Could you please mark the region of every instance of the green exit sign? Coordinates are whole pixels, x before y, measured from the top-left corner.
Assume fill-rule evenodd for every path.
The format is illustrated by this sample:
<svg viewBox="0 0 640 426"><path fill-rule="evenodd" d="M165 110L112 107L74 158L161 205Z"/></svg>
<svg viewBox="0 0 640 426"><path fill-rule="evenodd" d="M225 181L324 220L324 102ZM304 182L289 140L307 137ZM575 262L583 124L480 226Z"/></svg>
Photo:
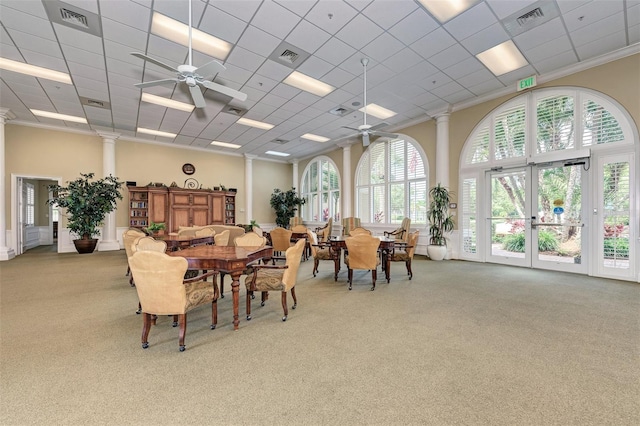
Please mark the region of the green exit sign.
<svg viewBox="0 0 640 426"><path fill-rule="evenodd" d="M536 76L532 76L518 81L517 86L517 91L521 91L526 89L531 88L536 86Z"/></svg>

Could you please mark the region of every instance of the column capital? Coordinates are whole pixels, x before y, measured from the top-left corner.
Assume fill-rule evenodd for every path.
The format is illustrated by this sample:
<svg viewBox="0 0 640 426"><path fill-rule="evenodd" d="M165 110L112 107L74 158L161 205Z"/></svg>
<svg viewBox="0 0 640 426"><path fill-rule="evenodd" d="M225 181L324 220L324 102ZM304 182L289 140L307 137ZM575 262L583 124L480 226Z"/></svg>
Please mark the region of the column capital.
<svg viewBox="0 0 640 426"><path fill-rule="evenodd" d="M15 119L16 117L14 113L9 109L5 108L0 108L0 119L3 122L10 119Z"/></svg>
<svg viewBox="0 0 640 426"><path fill-rule="evenodd" d="M245 159L249 160L250 161L256 158L258 158L258 156L254 154L249 154L245 153L244 155Z"/></svg>
<svg viewBox="0 0 640 426"><path fill-rule="evenodd" d="M110 140L114 141L118 139L121 135L120 133L108 132L104 131L96 130L96 134L106 140Z"/></svg>
<svg viewBox="0 0 640 426"><path fill-rule="evenodd" d="M294 159L289 160L289 163L296 165L299 164L299 159L296 158Z"/></svg>
<svg viewBox="0 0 640 426"><path fill-rule="evenodd" d="M349 141L345 141L339 142L335 145L344 149L350 149L352 145L353 145L359 142L360 141L347 140Z"/></svg>

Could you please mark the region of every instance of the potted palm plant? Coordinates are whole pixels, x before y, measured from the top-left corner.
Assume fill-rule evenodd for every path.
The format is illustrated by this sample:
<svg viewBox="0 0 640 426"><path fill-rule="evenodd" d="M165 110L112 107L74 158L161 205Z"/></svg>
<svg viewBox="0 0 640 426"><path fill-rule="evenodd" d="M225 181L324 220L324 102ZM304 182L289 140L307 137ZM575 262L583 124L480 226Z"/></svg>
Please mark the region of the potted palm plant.
<svg viewBox="0 0 640 426"><path fill-rule="evenodd" d="M439 183L436 186L431 188L429 192L430 200L430 205L427 214L429 225L429 233L430 237L427 252L429 256L432 260L441 260L445 258L447 249L445 234L452 231L454 228L453 216L448 211L451 198L451 192Z"/></svg>
<svg viewBox="0 0 640 426"><path fill-rule="evenodd" d="M105 178L94 180L94 173L81 173L79 178L72 181L68 181L66 186L56 185L50 185L49 189L53 192L53 197L47 200L47 204L65 208L67 215L66 227L79 238L73 241L77 251L81 253L92 253L95 249L98 240L94 237L100 234L99 228L108 213L116 210L116 201L123 198L120 192L123 183L111 175Z"/></svg>

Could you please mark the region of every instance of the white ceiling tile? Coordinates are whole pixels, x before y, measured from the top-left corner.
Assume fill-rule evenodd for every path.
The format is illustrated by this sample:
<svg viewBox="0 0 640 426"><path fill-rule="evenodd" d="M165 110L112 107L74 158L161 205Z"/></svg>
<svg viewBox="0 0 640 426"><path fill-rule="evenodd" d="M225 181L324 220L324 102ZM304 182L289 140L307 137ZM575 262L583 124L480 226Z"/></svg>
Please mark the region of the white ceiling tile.
<svg viewBox="0 0 640 426"><path fill-rule="evenodd" d="M263 57L268 57L274 51L281 41L277 38L269 34L254 26L248 26L237 45L246 49Z"/></svg>
<svg viewBox="0 0 640 426"><path fill-rule="evenodd" d="M461 41L462 46L466 48L472 55L477 55L477 54L500 44L510 39L501 24L495 24L482 31Z"/></svg>
<svg viewBox="0 0 640 426"><path fill-rule="evenodd" d="M337 66L343 62L348 58L356 54L357 50L336 38L332 38L315 52L315 56L328 62L333 65Z"/></svg>
<svg viewBox="0 0 640 426"><path fill-rule="evenodd" d="M335 87L340 87L352 81L356 77L350 73L339 68L334 68L322 77L322 81Z"/></svg>
<svg viewBox="0 0 640 426"><path fill-rule="evenodd" d="M443 28L438 28L416 42L412 43L410 47L424 58L427 59L439 52L455 44L455 40Z"/></svg>
<svg viewBox="0 0 640 426"><path fill-rule="evenodd" d="M607 52L613 51L624 46L626 42L626 34L623 30L619 32L601 37L589 43L578 46L576 46L576 50L581 61L583 60L603 54Z"/></svg>
<svg viewBox="0 0 640 426"><path fill-rule="evenodd" d="M305 16L309 12L316 2L316 0L275 0L277 3L301 17Z"/></svg>
<svg viewBox="0 0 640 426"><path fill-rule="evenodd" d="M354 19L347 24L344 28L337 33L337 37L355 49L360 49L367 45L372 40L382 34L383 30L370 20L362 15L357 15Z"/></svg>
<svg viewBox="0 0 640 426"><path fill-rule="evenodd" d="M571 33L571 39L576 47L591 43L615 33L621 32L624 27L624 13L618 13L599 20L588 27L587 27L576 30Z"/></svg>
<svg viewBox="0 0 640 426"><path fill-rule="evenodd" d="M62 57L61 51L57 43L54 41L34 36L24 32L9 29L8 32L16 45L20 50L24 49L55 57Z"/></svg>
<svg viewBox="0 0 640 426"><path fill-rule="evenodd" d="M125 8L122 1L100 1L100 11L102 16L120 23L136 28L145 32L149 30L151 22L152 11L148 8L133 2L127 2L126 7ZM185 7L185 15L187 14Z"/></svg>
<svg viewBox="0 0 640 426"><path fill-rule="evenodd" d="M438 23L420 7L412 13L390 29L389 32L390 33L401 41L406 45L410 45L438 28Z"/></svg>
<svg viewBox="0 0 640 426"><path fill-rule="evenodd" d="M42 3L38 1L11 0L10 0L2 0L2 7L5 7L17 10L25 13L30 14L43 19L48 20L47 14Z"/></svg>
<svg viewBox="0 0 640 426"><path fill-rule="evenodd" d="M226 81L231 81L243 85L252 76L251 72L244 69L228 63L224 65L227 69L221 73L218 77Z"/></svg>
<svg viewBox="0 0 640 426"><path fill-rule="evenodd" d="M255 26L281 39L285 38L299 22L301 18L278 4L271 2L264 2L260 7L250 23ZM273 25L276 21L278 25Z"/></svg>
<svg viewBox="0 0 640 426"><path fill-rule="evenodd" d="M289 68L281 64L271 60L266 60L260 68L255 72L258 74L280 82L290 74L292 70Z"/></svg>
<svg viewBox="0 0 640 426"><path fill-rule="evenodd" d="M559 53L560 54L542 59L536 62L535 66L538 74L542 74L556 70L575 63L577 60L576 54L573 49L568 51Z"/></svg>
<svg viewBox="0 0 640 426"><path fill-rule="evenodd" d="M429 62L433 65L440 69L444 69L453 65L461 62L468 59L473 58L468 51L458 44L456 44L434 55L429 58Z"/></svg>
<svg viewBox="0 0 640 426"><path fill-rule="evenodd" d="M362 49L362 52L367 56L381 63L394 54L402 50L405 46L392 36L387 33L383 33L378 37Z"/></svg>
<svg viewBox="0 0 640 426"><path fill-rule="evenodd" d="M236 46L232 51L228 57L226 62L246 70L254 70L258 68L265 62L266 58L241 47Z"/></svg>
<svg viewBox="0 0 640 426"><path fill-rule="evenodd" d="M237 43L242 33L246 27L246 22L227 13L222 10L210 5L206 9L202 22L199 29L209 34L226 41L234 44Z"/></svg>
<svg viewBox="0 0 640 426"><path fill-rule="evenodd" d="M481 70L486 70L486 69L479 60L474 57L469 57L462 61L443 69L443 72L448 76L453 79L459 79L463 77Z"/></svg>
<svg viewBox="0 0 640 426"><path fill-rule="evenodd" d="M327 62L315 57L309 57L306 61L299 66L297 70L302 73L314 78L318 79L322 79L323 76L333 68L333 66Z"/></svg>
<svg viewBox="0 0 640 426"><path fill-rule="evenodd" d="M68 73L67 65L63 59L58 57L54 57L44 54L23 49L21 52L27 63L33 65L46 68L57 71Z"/></svg>
<svg viewBox="0 0 640 426"><path fill-rule="evenodd" d="M331 35L307 21L302 20L284 40L289 43L302 49L309 53L313 53L330 39Z"/></svg>
<svg viewBox="0 0 640 426"><path fill-rule="evenodd" d="M103 33L105 44L115 42L119 46L127 46L130 50L143 52L146 47L148 37L146 31L142 31L134 28L109 19L103 18L102 23ZM110 53L107 50L107 55Z"/></svg>
<svg viewBox="0 0 640 426"><path fill-rule="evenodd" d="M563 19L568 30L572 32L589 27L612 15L621 14L623 10L623 1L601 1L592 1L584 3L580 6L566 12ZM620 23L621 27L625 24ZM560 5L565 2L559 2Z"/></svg>
<svg viewBox="0 0 640 426"><path fill-rule="evenodd" d="M378 25L384 29L387 30L398 22L406 17L418 8L418 6L414 0L379 0L377 1L373 1L361 12Z"/></svg>
<svg viewBox="0 0 640 426"><path fill-rule="evenodd" d="M246 83L244 87L250 87L266 92L270 91L280 82L264 76L256 74L254 74Z"/></svg>
<svg viewBox="0 0 640 426"><path fill-rule="evenodd" d="M487 69L483 65L482 68L470 74L464 76L457 79L457 81L465 87L474 87L491 80L496 80L494 75Z"/></svg>
<svg viewBox="0 0 640 426"><path fill-rule="evenodd" d="M566 32L562 20L558 17L531 29L515 37L514 36L514 41L520 50L527 50L542 45L559 37L563 37L566 38Z"/></svg>
<svg viewBox="0 0 640 426"><path fill-rule="evenodd" d="M149 38L148 47L146 54L151 57L160 61L168 65L173 66L186 63L186 59L188 56L188 48L160 37L151 35ZM147 64L147 66L156 67L152 64Z"/></svg>
<svg viewBox="0 0 640 426"><path fill-rule="evenodd" d="M102 40L100 37L81 31L63 26L58 24L54 24L55 32L59 42L62 44L74 47L91 52L102 54L103 53Z"/></svg>
<svg viewBox="0 0 640 426"><path fill-rule="evenodd" d="M6 6L4 0L3 3L0 7L0 14L3 26L6 28L17 30L22 32L28 28L31 35L37 37L49 40L53 40L55 37L51 24L46 16L42 17L20 11Z"/></svg>
<svg viewBox="0 0 640 426"><path fill-rule="evenodd" d="M229 14L234 16L246 22L249 22L256 12L262 1L260 0L245 0L241 1L235 0L213 0L209 4L224 11Z"/></svg>
<svg viewBox="0 0 640 426"><path fill-rule="evenodd" d="M305 17L307 20L331 34L335 34L339 31L350 21L356 16L357 11L342 1L319 1Z"/></svg>
<svg viewBox="0 0 640 426"><path fill-rule="evenodd" d="M103 70L85 65L80 63L72 62L68 62L68 65L74 80L77 77L82 77L88 80L93 80L102 83L106 83L106 72Z"/></svg>
<svg viewBox="0 0 640 426"><path fill-rule="evenodd" d="M444 28L455 38L459 41L463 40L481 31L494 24L498 23L495 16L486 4L480 3L444 24Z"/></svg>
<svg viewBox="0 0 640 426"><path fill-rule="evenodd" d="M65 60L71 62L83 64L90 64L92 68L95 68L103 70L105 69L105 60L101 50L99 53L94 53L89 51L76 48L72 46L62 45L62 49Z"/></svg>
<svg viewBox="0 0 640 426"><path fill-rule="evenodd" d="M562 36L533 48L526 50L522 50L523 54L530 63L535 64L548 58L564 52L570 52L573 48L567 36ZM572 55L575 59L575 55Z"/></svg>

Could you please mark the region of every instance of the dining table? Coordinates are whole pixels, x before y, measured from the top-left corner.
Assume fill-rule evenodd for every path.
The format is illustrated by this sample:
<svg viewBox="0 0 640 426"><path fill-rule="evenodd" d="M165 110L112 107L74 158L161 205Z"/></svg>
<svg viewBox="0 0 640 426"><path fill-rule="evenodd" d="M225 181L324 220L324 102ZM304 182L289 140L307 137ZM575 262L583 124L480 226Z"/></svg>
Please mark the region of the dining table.
<svg viewBox="0 0 640 426"><path fill-rule="evenodd" d="M163 235L154 235L154 238L160 240L164 241L167 245L167 251L172 252L178 250L187 248L195 245L214 244L214 236L192 236L169 234L165 234Z"/></svg>
<svg viewBox="0 0 640 426"><path fill-rule="evenodd" d="M384 236L376 236L376 238L380 239L380 245L379 249L382 255L382 266L385 273L385 277L388 283L390 280L390 254L394 248L395 248L399 245L405 245L407 243L399 242L393 238L391 238ZM346 250L346 240L350 236L336 236L331 238L326 242L330 245L333 256L334 264L334 280L337 281L338 276L341 266L341 254L343 250Z"/></svg>
<svg viewBox="0 0 640 426"><path fill-rule="evenodd" d="M168 253L172 256L184 257L188 263L188 269L195 270L215 270L230 275L232 279L233 319L234 330L238 330L239 326L239 288L240 284L239 279L249 264L263 258L265 262L273 256L273 250L271 246L253 247L241 247L206 245L199 245Z"/></svg>

